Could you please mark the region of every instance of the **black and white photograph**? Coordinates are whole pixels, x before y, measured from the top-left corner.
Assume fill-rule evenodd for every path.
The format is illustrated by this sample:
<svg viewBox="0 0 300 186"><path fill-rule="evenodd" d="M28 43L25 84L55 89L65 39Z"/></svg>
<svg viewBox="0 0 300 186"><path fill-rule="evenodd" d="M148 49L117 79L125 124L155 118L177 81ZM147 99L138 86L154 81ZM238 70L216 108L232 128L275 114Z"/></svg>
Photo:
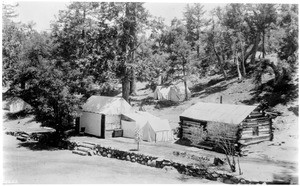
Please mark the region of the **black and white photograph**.
<svg viewBox="0 0 300 186"><path fill-rule="evenodd" d="M2 78L1 141L2 184L215 184L238 184L299 185L299 129L298 125L299 105L299 2L264 1L260 2L210 1L84 1L2 1Z"/></svg>

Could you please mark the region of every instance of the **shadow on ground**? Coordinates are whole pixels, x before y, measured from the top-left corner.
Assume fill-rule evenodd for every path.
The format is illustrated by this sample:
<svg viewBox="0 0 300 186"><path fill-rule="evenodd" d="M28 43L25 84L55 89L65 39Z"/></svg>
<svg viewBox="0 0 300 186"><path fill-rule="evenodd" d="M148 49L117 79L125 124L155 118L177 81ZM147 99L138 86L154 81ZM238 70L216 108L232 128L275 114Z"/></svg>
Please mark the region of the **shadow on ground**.
<svg viewBox="0 0 300 186"><path fill-rule="evenodd" d="M72 150L75 148L75 144L73 143L72 143L66 139L62 139L58 137L55 133L51 133L49 134L45 134L41 135L38 137L34 137L32 136L29 140L21 142L18 144L18 148L19 148L23 147L33 151L41 151L45 150L48 151L61 150L65 149Z"/></svg>
<svg viewBox="0 0 300 186"><path fill-rule="evenodd" d="M225 78L223 77L219 78L215 78L204 84L205 83L201 83L197 84L190 88L190 90L194 93L200 92L204 90L209 87L213 86L219 83L220 82L225 81ZM234 74L229 76L228 77L226 81L228 81L234 79L236 77Z"/></svg>
<svg viewBox="0 0 300 186"><path fill-rule="evenodd" d="M251 95L253 96L251 99L240 101L245 104L252 105L256 103L258 103L263 100L267 102L269 106L273 107L277 105L277 104L281 104L285 105L290 102L295 101L298 97L298 84L290 84L292 83L282 85L277 87L272 87L273 80L271 80L267 82L258 87L253 89ZM294 114L298 116L298 106L294 107L290 107L289 109L294 112Z"/></svg>
<svg viewBox="0 0 300 186"><path fill-rule="evenodd" d="M62 150L56 147L51 146L42 144L37 142L22 142L24 143L20 143L18 144L18 148L19 148L23 147L33 151L49 151Z"/></svg>
<svg viewBox="0 0 300 186"><path fill-rule="evenodd" d="M178 106L180 103L181 102L176 102L169 100L160 100L158 101L157 102L157 103L155 107L155 108L159 109L166 108L174 106Z"/></svg>
<svg viewBox="0 0 300 186"><path fill-rule="evenodd" d="M198 97L203 98L209 96L210 94L214 94L225 90L229 87L228 86L236 82L237 81L233 81L229 83L227 83L227 82L237 77L233 75L227 78L227 80L224 79L226 78L218 78L210 80L208 83L204 84L200 83L190 88L192 92L192 97ZM218 87L214 85L218 84L219 83Z"/></svg>
<svg viewBox="0 0 300 186"><path fill-rule="evenodd" d="M33 111L28 109L23 110L18 112L12 113L8 112L4 114L6 115L4 116L6 119L6 121L13 120L23 119L27 117L32 115L33 113Z"/></svg>

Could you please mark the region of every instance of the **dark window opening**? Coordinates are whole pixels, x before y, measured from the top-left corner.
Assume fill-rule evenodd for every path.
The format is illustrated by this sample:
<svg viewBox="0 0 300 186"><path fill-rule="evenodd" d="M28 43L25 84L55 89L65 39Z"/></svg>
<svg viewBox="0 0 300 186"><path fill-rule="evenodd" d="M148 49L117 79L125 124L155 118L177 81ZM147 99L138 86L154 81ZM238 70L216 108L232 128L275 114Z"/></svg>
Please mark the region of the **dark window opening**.
<svg viewBox="0 0 300 186"><path fill-rule="evenodd" d="M201 126L204 132L207 132L207 122L200 122L200 126Z"/></svg>
<svg viewBox="0 0 300 186"><path fill-rule="evenodd" d="M252 132L253 136L258 136L259 134L259 127L257 126L255 127L253 127L253 131Z"/></svg>

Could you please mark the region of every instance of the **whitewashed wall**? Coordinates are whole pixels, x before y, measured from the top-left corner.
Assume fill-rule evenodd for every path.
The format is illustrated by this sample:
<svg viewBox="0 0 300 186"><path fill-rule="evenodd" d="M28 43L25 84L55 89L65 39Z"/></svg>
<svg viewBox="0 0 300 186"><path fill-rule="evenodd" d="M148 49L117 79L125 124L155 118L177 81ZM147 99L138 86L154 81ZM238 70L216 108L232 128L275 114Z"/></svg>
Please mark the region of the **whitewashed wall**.
<svg viewBox="0 0 300 186"><path fill-rule="evenodd" d="M80 120L80 128L83 127L85 127L85 133L91 134L97 136L101 136L101 114L90 113L88 112L83 112L81 117Z"/></svg>

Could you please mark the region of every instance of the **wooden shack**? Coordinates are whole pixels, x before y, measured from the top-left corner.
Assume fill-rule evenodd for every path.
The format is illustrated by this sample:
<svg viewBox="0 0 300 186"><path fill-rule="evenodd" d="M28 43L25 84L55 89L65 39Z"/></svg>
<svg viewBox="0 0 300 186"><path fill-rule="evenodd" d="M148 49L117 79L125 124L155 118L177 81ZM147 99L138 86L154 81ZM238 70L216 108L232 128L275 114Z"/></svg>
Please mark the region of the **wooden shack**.
<svg viewBox="0 0 300 186"><path fill-rule="evenodd" d="M271 119L261 110L259 106L237 105L226 104L208 103L199 102L185 110L180 116L180 122L179 137L190 141L191 145L207 149L214 150L216 146L216 139L225 139L231 142L237 149L237 151L241 151L242 147L268 140L272 140L273 136L272 125Z"/></svg>

